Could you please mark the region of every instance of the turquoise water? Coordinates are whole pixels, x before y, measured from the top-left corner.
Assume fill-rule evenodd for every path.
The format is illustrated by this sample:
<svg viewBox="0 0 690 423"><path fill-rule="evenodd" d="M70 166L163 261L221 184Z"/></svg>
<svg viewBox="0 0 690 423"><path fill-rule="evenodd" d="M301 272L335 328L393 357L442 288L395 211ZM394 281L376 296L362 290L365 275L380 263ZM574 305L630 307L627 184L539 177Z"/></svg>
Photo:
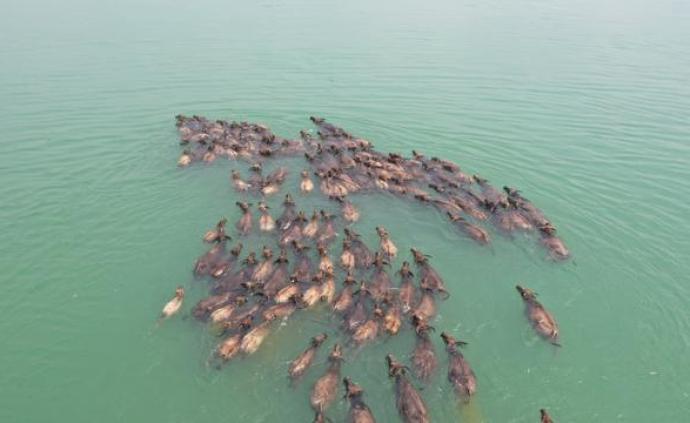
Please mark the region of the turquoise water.
<svg viewBox="0 0 690 423"><path fill-rule="evenodd" d="M516 185L553 220L575 257L562 265L550 262L531 239L494 237L492 248L480 248L456 234L441 216L417 205L371 197L353 197L364 217L356 227L373 245L376 225L384 223L403 252L413 245L430 253L452 292L433 325L471 343L465 351L479 378L479 393L468 406L458 405L445 380L445 355L438 341L439 374L423 392L435 422L537 422L539 408L548 408L557 422L610 422L687 421L690 417L690 289L688 285L690 162L690 3L679 1L368 1L141 2L31 1L5 3L0 18L0 176L1 288L0 421L12 422L143 422L255 422L310 421L309 387L325 368L324 353L302 383L292 390L286 380L287 364L318 331L334 332L325 312L297 316L270 336L258 354L217 371L206 364L217 340L204 325L184 316L206 292L204 283L191 280L192 263L205 250L199 237L222 215L238 219L228 175L232 164L224 161L182 170L175 165L179 151L173 116L178 113L264 122L280 135L291 136L310 126L307 117L316 113L375 143L378 150L408 152L413 149L452 160L498 185ZM386 375L384 356L389 351L404 359L415 343L410 332L349 356L342 371L367 389L367 401L380 422L397 421L392 385ZM518 281L535 289L560 323L564 348L557 351L535 337L524 320L520 300L513 287ZM178 283L188 290L183 313L155 329L156 317ZM335 422L343 419L349 406L341 399L327 413Z"/></svg>

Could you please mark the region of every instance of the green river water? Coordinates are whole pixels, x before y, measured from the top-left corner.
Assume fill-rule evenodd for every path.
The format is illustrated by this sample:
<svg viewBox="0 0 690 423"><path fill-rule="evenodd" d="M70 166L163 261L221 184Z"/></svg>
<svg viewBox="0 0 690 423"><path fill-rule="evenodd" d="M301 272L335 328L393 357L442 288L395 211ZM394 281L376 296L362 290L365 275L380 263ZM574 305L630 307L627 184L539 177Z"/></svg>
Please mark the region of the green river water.
<svg viewBox="0 0 690 423"><path fill-rule="evenodd" d="M447 158L499 185L515 185L553 220L574 258L559 264L545 259L545 251L527 237L505 238L492 231L493 245L485 249L460 236L440 214L412 203L374 196L352 197L364 216L355 229L374 247L376 225L385 224L403 253L392 265L397 268L413 246L430 253L453 295L441 305L434 326L469 342L464 351L479 379L479 392L468 405L459 405L445 380L446 354L434 334L440 372L422 392L435 422L538 422L538 408L548 408L556 422L690 422L690 229L690 2L678 0L361 1L121 1L117 2L5 0L0 15L0 311L0 422L308 422L313 416L307 399L312 382L325 370L325 347L311 372L293 389L287 384L286 365L317 331L337 333L326 312L302 313L278 328L254 356L231 363L219 371L206 363L218 339L188 314L195 301L206 295L206 282L192 280L193 261L206 250L200 236L224 214L233 223L239 216L228 177L231 168L246 170L246 165L224 161L181 169L175 165L180 150L173 117L178 113L263 122L280 135L294 138L316 113L373 142L380 151L420 152ZM415 341L410 331L348 355L342 371L364 387L368 404L380 422L397 422L392 381L387 377L384 356L390 351L406 361ZM514 285L520 282L535 289L560 323L563 348L556 349L536 337L527 324ZM180 283L188 292L182 313L156 328L159 311ZM340 398L327 413L334 422L345 419L348 403ZM297 187L295 164L287 188ZM315 202L296 196L309 210Z"/></svg>

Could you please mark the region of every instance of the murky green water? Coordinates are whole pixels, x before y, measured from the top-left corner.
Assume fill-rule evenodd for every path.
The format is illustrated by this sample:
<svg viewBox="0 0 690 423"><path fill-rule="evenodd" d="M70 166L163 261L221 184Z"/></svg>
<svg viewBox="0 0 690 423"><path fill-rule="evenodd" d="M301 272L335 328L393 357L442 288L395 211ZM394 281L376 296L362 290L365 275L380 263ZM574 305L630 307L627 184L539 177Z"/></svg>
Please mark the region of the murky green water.
<svg viewBox="0 0 690 423"><path fill-rule="evenodd" d="M545 252L528 239L495 237L493 247L485 250L458 236L440 215L409 203L355 196L364 218L356 227L374 243L373 227L384 222L403 251L414 245L430 253L454 294L441 307L435 326L471 342L465 352L479 378L479 393L469 406L457 406L445 380L445 355L439 342L440 373L423 393L435 422L537 422L539 407L548 408L557 422L677 422L690 420L690 291L688 284L690 166L690 6L684 1L390 1L120 2L108 4L76 0L5 2L0 15L0 235L1 287L0 421L7 422L256 422L311 421L307 392L324 368L323 358L294 391L287 386L286 365L317 331L333 331L325 314L304 314L279 329L256 355L218 371L205 365L217 340L196 320L178 316L155 330L156 316L178 283L187 287L186 313L206 288L191 278L192 262L204 249L199 236L222 215L238 218L228 180L229 162L180 170L174 165L179 151L172 120L176 112L264 122L288 137L309 126L308 115L317 113L374 142L381 151L419 151L448 158L500 185L516 185L554 220L575 257L561 266L543 259ZM415 344L410 332L350 356L342 371L366 388L368 402L380 422L397 421L391 384L386 375L384 357L388 351L404 358ZM535 337L523 319L522 305L513 287L518 281L535 288L560 322L564 347L557 351ZM342 399L327 413L335 421L343 420L348 406Z"/></svg>

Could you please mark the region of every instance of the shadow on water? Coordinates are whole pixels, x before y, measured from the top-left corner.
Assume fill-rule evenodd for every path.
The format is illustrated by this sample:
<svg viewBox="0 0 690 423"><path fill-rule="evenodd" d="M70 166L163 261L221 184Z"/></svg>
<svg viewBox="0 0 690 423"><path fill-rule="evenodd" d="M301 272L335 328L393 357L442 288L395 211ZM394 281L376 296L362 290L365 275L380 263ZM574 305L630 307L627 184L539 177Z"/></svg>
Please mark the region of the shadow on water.
<svg viewBox="0 0 690 423"><path fill-rule="evenodd" d="M478 401L470 401L466 403L460 402L456 405L457 414L459 415L459 421L463 423L488 423L488 420L485 420L484 416L479 405L478 406Z"/></svg>

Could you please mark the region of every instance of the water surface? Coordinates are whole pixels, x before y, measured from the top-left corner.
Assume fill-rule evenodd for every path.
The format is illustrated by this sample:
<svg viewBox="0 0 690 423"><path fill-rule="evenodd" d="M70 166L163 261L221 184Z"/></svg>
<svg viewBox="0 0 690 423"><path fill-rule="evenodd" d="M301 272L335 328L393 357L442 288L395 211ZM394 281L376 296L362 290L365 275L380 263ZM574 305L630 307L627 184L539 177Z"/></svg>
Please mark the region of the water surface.
<svg viewBox="0 0 690 423"><path fill-rule="evenodd" d="M237 219L227 162L181 170L174 165L179 151L172 117L178 113L263 122L287 137L310 125L306 117L317 113L374 142L378 150L409 152L412 148L456 161L468 172L477 172L496 184L517 186L552 218L575 257L561 266L544 259L544 251L529 239L495 237L493 248L483 249L457 235L440 215L411 204L373 197L354 197L364 217L356 228L374 242L373 227L384 222L402 251L414 245L430 253L453 293L433 325L471 343L465 352L479 378L479 393L469 406L458 406L444 379L445 357L439 341L440 374L423 392L435 421L492 422L535 422L543 406L560 422L613 422L684 421L690 419L690 332L688 272L690 198L690 5L681 1L360 1L162 1L101 4L80 0L30 1L5 3L0 19L0 176L1 335L5 341L0 360L0 420L9 422L68 421L273 422L311 420L307 391L325 366L323 358L297 389L289 389L285 376L287 363L316 331L331 330L326 315L304 315L281 327L255 356L217 371L205 365L217 340L198 322L178 316L155 331L155 317L178 283L189 289L185 310L206 293L204 285L191 279L192 262L204 249L199 236L222 215ZM409 333L376 345L350 358L342 371L367 389L367 400L380 422L396 421L392 387L386 376L384 356L389 351L405 358L415 342ZM518 281L534 288L560 321L564 347L557 351L535 337L523 319L521 303L513 287ZM327 413L336 421L343 419L348 405L342 399Z"/></svg>

